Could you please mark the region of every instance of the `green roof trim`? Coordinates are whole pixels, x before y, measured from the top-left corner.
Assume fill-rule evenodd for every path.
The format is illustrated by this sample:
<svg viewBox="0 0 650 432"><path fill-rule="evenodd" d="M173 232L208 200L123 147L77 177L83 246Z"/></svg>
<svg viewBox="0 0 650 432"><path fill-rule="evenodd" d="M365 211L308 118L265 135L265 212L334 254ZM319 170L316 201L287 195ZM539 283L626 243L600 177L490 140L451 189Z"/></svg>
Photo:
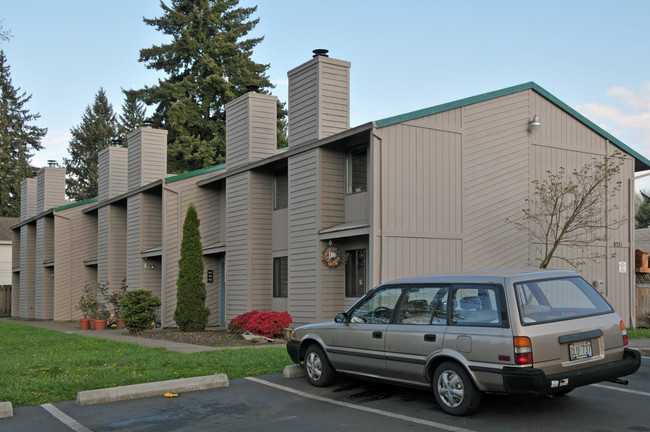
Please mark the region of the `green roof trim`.
<svg viewBox="0 0 650 432"><path fill-rule="evenodd" d="M96 202L98 201L98 197L94 197L89 199L77 202L72 203L65 205L53 208L54 211L60 211L80 206Z"/></svg>
<svg viewBox="0 0 650 432"><path fill-rule="evenodd" d="M430 107L395 116L382 119L375 122L377 128L381 128L427 116L450 110L459 108L527 90L532 90L536 92L603 137L636 159L636 164L637 171L650 169L650 160L631 148L615 137L588 119L571 107L534 82L531 81L526 83L462 99L439 105Z"/></svg>
<svg viewBox="0 0 650 432"><path fill-rule="evenodd" d="M165 184L172 183L181 180L193 177L212 172L222 170L226 168L226 163L220 164L197 170L184 173L171 177L165 179Z"/></svg>

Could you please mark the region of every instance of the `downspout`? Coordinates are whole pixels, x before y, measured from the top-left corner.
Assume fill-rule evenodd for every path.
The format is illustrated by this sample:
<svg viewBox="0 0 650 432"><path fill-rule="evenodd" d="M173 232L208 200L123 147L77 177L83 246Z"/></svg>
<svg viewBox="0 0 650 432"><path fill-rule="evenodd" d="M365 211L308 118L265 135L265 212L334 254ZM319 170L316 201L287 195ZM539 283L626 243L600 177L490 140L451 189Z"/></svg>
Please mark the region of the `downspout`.
<svg viewBox="0 0 650 432"><path fill-rule="evenodd" d="M385 240L383 223L384 219L384 210L383 187L383 142L382 138L375 133L376 125L373 121L372 138L379 141L379 145L374 147L379 148L378 152L379 158L379 225L380 234L379 261L378 265L379 273L379 281L374 285L378 285L384 283L383 264L384 240Z"/></svg>
<svg viewBox="0 0 650 432"><path fill-rule="evenodd" d="M165 191L168 191L176 195L177 207L177 245L178 243L178 238L182 230L180 222L180 193L167 187L165 182L163 179L162 187L163 191L162 202L162 215L161 246L161 304L161 312L160 317L161 325L164 329L165 318L166 320L165 311L166 302L162 300L166 298L166 284L167 280L166 275L166 269L167 261L165 252L166 248L164 247L166 235L165 236L166 224L166 214L167 216L166 206Z"/></svg>

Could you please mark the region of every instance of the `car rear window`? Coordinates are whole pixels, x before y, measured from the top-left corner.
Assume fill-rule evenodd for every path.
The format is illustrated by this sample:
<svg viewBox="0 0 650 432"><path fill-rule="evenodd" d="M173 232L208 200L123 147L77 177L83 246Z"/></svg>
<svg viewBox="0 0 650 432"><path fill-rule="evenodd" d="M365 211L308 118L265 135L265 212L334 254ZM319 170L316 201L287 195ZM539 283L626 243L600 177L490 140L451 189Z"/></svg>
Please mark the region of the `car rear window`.
<svg viewBox="0 0 650 432"><path fill-rule="evenodd" d="M514 284L521 321L523 325L530 325L609 313L613 311L611 307L596 291L593 287L580 277L529 281Z"/></svg>

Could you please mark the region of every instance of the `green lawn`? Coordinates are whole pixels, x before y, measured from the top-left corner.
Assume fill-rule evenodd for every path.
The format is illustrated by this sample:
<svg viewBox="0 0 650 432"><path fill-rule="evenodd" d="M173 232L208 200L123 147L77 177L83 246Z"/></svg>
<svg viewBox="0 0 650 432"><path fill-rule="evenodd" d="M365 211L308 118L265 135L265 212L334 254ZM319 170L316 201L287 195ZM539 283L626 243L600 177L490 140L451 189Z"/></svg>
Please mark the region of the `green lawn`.
<svg viewBox="0 0 650 432"><path fill-rule="evenodd" d="M154 348L143 347L133 343L125 343L64 333L10 323L0 323L0 401L10 401L14 407L26 406L75 399L78 391L189 377L225 373L230 379L281 372L286 365L292 364L284 346L261 348L239 349L185 354Z"/></svg>
<svg viewBox="0 0 650 432"><path fill-rule="evenodd" d="M628 337L631 339L643 339L650 338L650 328L636 328L634 329L627 329Z"/></svg>

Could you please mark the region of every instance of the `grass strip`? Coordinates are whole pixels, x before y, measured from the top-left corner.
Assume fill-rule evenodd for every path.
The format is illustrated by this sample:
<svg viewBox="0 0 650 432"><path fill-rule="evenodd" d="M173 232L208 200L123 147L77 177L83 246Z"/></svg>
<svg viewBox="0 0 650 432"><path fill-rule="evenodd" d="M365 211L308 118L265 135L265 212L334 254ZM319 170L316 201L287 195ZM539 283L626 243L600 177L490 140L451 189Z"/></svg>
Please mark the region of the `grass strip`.
<svg viewBox="0 0 650 432"><path fill-rule="evenodd" d="M628 328L627 331L628 337L631 339L645 339L650 338L650 328Z"/></svg>
<svg viewBox="0 0 650 432"><path fill-rule="evenodd" d="M292 364L284 346L264 348L238 349L187 354L169 351L165 349L144 347L133 343L116 342L92 337L87 337L10 323L0 323L0 401L10 401L14 407L29 406L75 399L79 391L223 373L233 379L281 372L286 365Z"/></svg>

